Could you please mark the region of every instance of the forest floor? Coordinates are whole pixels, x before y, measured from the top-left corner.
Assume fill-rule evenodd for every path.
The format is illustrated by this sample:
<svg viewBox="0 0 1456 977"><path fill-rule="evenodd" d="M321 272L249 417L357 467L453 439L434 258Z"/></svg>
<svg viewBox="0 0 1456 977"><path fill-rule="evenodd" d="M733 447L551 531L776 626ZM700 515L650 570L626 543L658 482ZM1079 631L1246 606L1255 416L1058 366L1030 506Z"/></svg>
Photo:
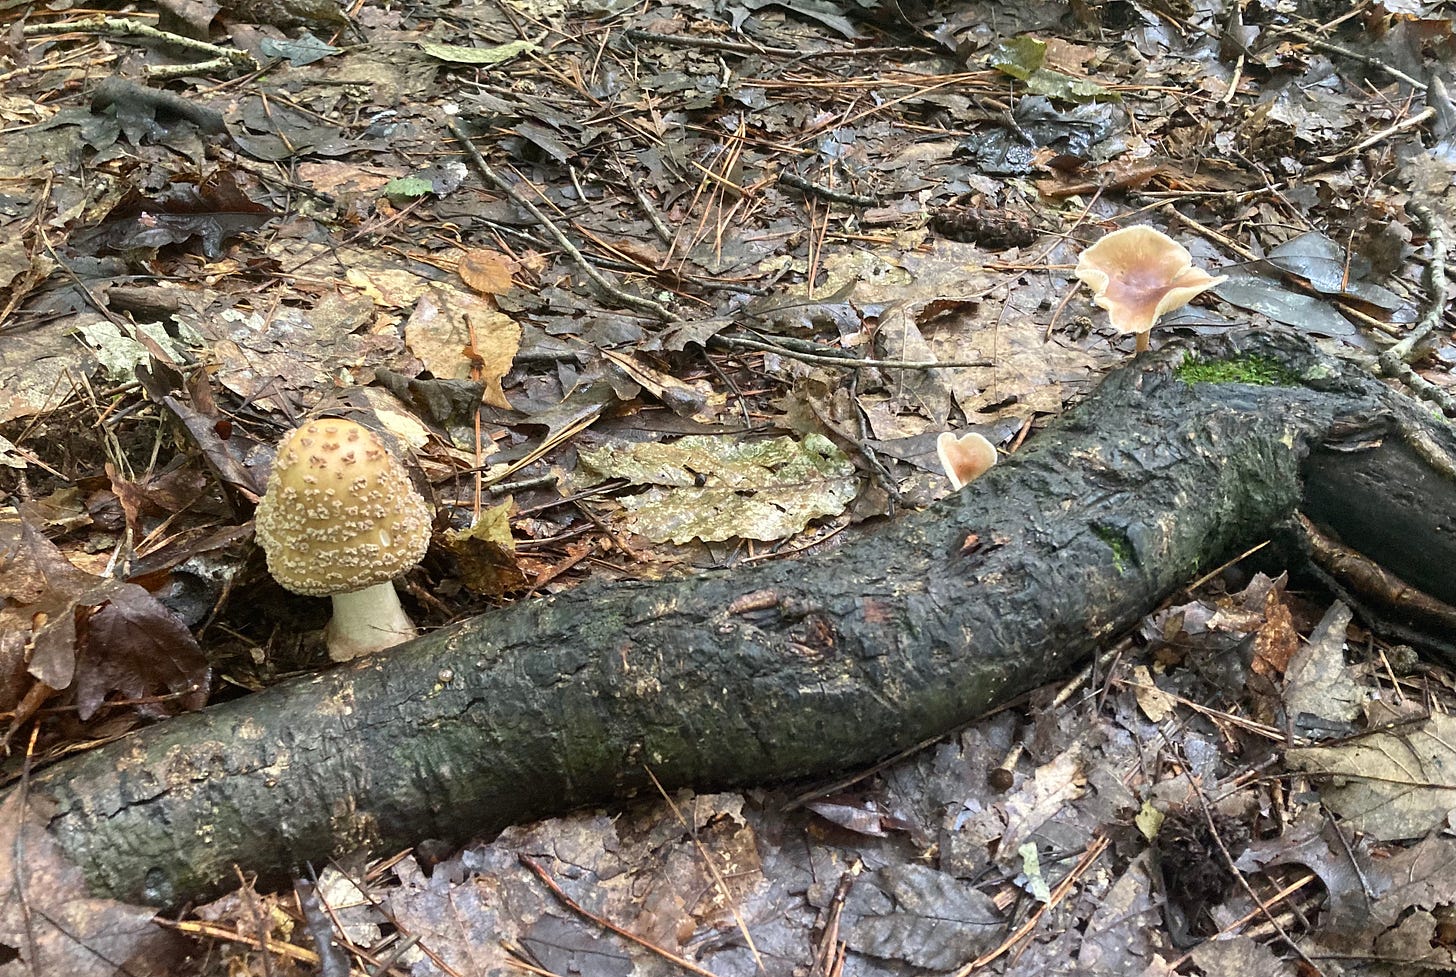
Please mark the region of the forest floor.
<svg viewBox="0 0 1456 977"><path fill-rule="evenodd" d="M1079 253L1111 229L1146 223L1167 232L1223 282L1158 323L1152 342L1246 325L1300 329L1334 351L1371 360L1420 327L1400 357L1414 390L1450 414L1456 346L1425 310L1443 292L1456 119L1444 82L1456 38L1438 3L1083 2L826 4L823 0L673 0L647 5L521 0L332 6L330 0L170 0L82 10L0 2L13 20L0 46L0 677L4 780L145 723L323 668L326 601L289 594L268 577L250 525L279 436L310 415L349 413L391 436L438 511L430 555L398 583L408 609L429 629L594 578L648 578L813 553L950 493L935 450L940 433L978 433L1009 454L1134 351L1073 275ZM1456 968L1451 671L1373 638L1336 602L1257 556L1199 579L1076 677L844 781L723 795L679 795L524 825L459 851L358 852L292 892L237 891L174 920L84 896L75 880L27 889L15 824L0 829L0 975L36 973L36 954L74 974L813 974L1404 974ZM43 939L34 920L71 920Z"/></svg>

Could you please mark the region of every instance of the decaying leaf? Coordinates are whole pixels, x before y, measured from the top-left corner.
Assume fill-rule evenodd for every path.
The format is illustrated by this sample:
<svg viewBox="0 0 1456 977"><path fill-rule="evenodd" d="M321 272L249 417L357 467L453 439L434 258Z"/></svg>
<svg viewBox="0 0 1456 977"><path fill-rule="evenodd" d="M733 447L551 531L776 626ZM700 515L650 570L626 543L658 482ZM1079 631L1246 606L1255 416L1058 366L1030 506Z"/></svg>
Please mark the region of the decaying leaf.
<svg viewBox="0 0 1456 977"><path fill-rule="evenodd" d="M1373 851L1371 839L1343 822L1328 817L1312 805L1278 837L1255 843L1236 860L1241 870L1293 864L1305 866L1317 876L1327 891L1328 907L1308 946L1316 955L1337 954L1377 955L1383 959L1447 972L1456 960L1450 941L1442 936L1456 901L1456 839L1430 834L1408 849Z"/></svg>
<svg viewBox="0 0 1456 977"><path fill-rule="evenodd" d="M1156 884L1149 851L1144 851L1137 856L1114 883L1093 912L1087 927L1087 935L1078 949L1077 960L1084 974L1151 974L1157 971L1142 970L1157 944L1156 929L1164 896Z"/></svg>
<svg viewBox="0 0 1456 977"><path fill-rule="evenodd" d="M1035 38L1025 35L1001 42L992 58L993 67L1024 82L1031 93L1071 102L1083 102L1099 99L1116 99L1121 97L1090 80L1077 78L1045 67L1047 44Z"/></svg>
<svg viewBox="0 0 1456 977"><path fill-rule="evenodd" d="M444 536L444 546L456 557L463 584L477 594L494 596L520 589L528 581L516 561L514 541L509 522L512 501L507 499L498 505L482 511L472 526L465 529L447 531Z"/></svg>
<svg viewBox="0 0 1456 977"><path fill-rule="evenodd" d="M949 971L977 957L1000 939L1005 922L991 897L969 884L925 865L905 864L886 866L856 883L853 907L862 913L843 928L844 941L853 949L882 958L902 960L922 969Z"/></svg>
<svg viewBox="0 0 1456 977"><path fill-rule="evenodd" d="M617 367L635 383L647 391L678 415L707 423L715 420L726 402L726 396L702 381L690 382L679 379L651 366L641 357L610 350L602 350L601 355Z"/></svg>
<svg viewBox="0 0 1456 977"><path fill-rule="evenodd" d="M181 708L194 709L204 704L210 681L210 666L188 629L144 588L134 584L93 576L74 567L50 541L22 520L0 521L0 593L6 605L0 612L0 630L27 637L32 648L28 676L55 690L74 686L82 719L90 718L111 691L121 691L128 699L144 699L138 708L153 716L178 711L169 700L150 700L152 696L165 692L177 696ZM0 689L0 698L14 702L26 693L24 689Z"/></svg>
<svg viewBox="0 0 1456 977"><path fill-rule="evenodd" d="M0 632L27 640L31 646L28 670L31 677L57 690L70 686L74 675L76 647L75 607L78 600L99 581L73 566L53 544L24 520L0 520L0 596L6 605L0 609ZM5 689L0 701L16 702L25 693L25 689Z"/></svg>
<svg viewBox="0 0 1456 977"><path fill-rule="evenodd" d="M688 436L670 444L638 444L609 446L580 452L581 464L597 476L593 481L620 477L635 485L650 485L649 490L623 498L623 527L657 542L684 544L696 538L708 542L737 538L776 540L801 532L811 519L840 514L857 492L853 464L826 437L810 434L801 441L786 437L747 441L735 436Z"/></svg>
<svg viewBox="0 0 1456 977"><path fill-rule="evenodd" d="M462 255L458 267L458 273L463 281L475 291L484 294L503 295L512 288L513 262L500 252L484 249L474 249Z"/></svg>
<svg viewBox="0 0 1456 977"><path fill-rule="evenodd" d="M1436 712L1420 720L1394 714L1384 704L1376 702L1369 707L1370 732L1335 745L1290 749L1285 758L1290 767L1316 777L1323 803L1357 829L1385 842L1416 838L1445 825L1456 802L1456 717Z"/></svg>
<svg viewBox="0 0 1456 977"><path fill-rule="evenodd" d="M182 622L142 587L130 583L110 582L85 598L96 602L92 613L82 616L76 675L76 694L81 719L90 719L111 691L118 691L128 700L145 700L159 693L173 693L183 709L197 709L206 703L211 671L199 645ZM138 708L148 715L161 716L177 711L164 702L142 701Z"/></svg>
<svg viewBox="0 0 1456 977"><path fill-rule="evenodd" d="M1287 712L1297 729L1313 718L1322 729L1330 724L1348 724L1357 718L1368 695L1357 683L1345 661L1345 634L1353 613L1343 603L1335 602L1305 644L1300 645L1289 660L1285 675L1285 699Z"/></svg>
<svg viewBox="0 0 1456 977"><path fill-rule="evenodd" d="M506 314L493 308L487 300L454 288L433 288L419 300L406 326L406 342L410 349L438 379L477 379L485 384L483 402L492 406L511 409L500 383L511 368L521 340L521 327Z"/></svg>
<svg viewBox="0 0 1456 977"><path fill-rule="evenodd" d="M204 255L214 259L222 254L224 243L241 234L257 229L277 215L268 208L251 200L230 171L222 171L204 182L175 181L164 190L148 195L132 189L111 210L103 222L72 234L71 245L87 253L115 252L136 249L152 249L198 241Z"/></svg>
<svg viewBox="0 0 1456 977"><path fill-rule="evenodd" d="M1176 711L1177 703L1175 698L1158 688L1150 670L1144 665L1134 666L1133 673L1135 684L1134 691L1139 707L1147 718L1156 723L1161 722Z"/></svg>
<svg viewBox="0 0 1456 977"><path fill-rule="evenodd" d="M153 349L158 348L174 362L184 362L187 356L185 347L199 345L203 339L185 327L180 327L179 334L174 338L158 323L143 323L121 326L102 318L90 322L82 322L77 325L78 338L95 351L97 358L108 378L117 382L130 382L136 379L136 367L149 363Z"/></svg>
<svg viewBox="0 0 1456 977"><path fill-rule="evenodd" d="M1010 858L1024 842L1032 838L1048 821L1058 817L1065 806L1083 794L1087 780L1081 747L1075 745L1036 769L1034 776L1006 799L1007 827L997 851Z"/></svg>
<svg viewBox="0 0 1456 977"><path fill-rule="evenodd" d="M45 830L47 816L40 802L15 789L0 801L0 945L17 951L21 967L1 966L8 973L72 975L76 977L112 977L117 973L140 973L140 969L126 964L143 953L162 954L168 942L165 932L153 923L154 910L90 896L80 870L64 858L59 843Z"/></svg>
<svg viewBox="0 0 1456 977"><path fill-rule="evenodd" d="M518 40L502 44L483 48L433 42L422 42L419 47L427 54L442 61L459 64L491 66L501 64L522 54L533 51L538 47L535 43L523 40Z"/></svg>

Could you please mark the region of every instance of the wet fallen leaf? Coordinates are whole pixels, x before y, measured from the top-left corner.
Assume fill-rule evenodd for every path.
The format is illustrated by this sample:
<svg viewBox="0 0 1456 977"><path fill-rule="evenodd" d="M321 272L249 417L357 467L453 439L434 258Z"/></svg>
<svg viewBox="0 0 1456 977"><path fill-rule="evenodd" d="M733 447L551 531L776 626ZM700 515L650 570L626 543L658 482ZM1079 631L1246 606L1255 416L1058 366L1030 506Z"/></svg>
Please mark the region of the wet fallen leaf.
<svg viewBox="0 0 1456 977"><path fill-rule="evenodd" d="M1033 837L1047 821L1059 817L1064 807L1084 793L1087 780L1080 747L1075 745L1036 769L1034 775L1004 801L1008 825L997 850L1007 857L1015 853L1021 844Z"/></svg>
<svg viewBox="0 0 1456 977"><path fill-rule="evenodd" d="M1319 727L1348 724L1356 719L1369 695L1355 680L1345 660L1345 644L1346 630L1352 618L1351 609L1336 601L1306 642L1300 644L1289 659L1286 671L1284 696L1288 715L1298 730L1311 720L1317 720Z"/></svg>
<svg viewBox="0 0 1456 977"><path fill-rule="evenodd" d="M968 883L924 865L902 864L888 866L857 880L846 917L852 908L859 911L843 928L843 938L850 948L879 957L904 961L916 967L938 971L949 971L975 958L999 941L1005 922L992 899Z"/></svg>
<svg viewBox="0 0 1456 977"><path fill-rule="evenodd" d="M1370 706L1371 732L1333 745L1291 749L1286 756L1287 765L1316 779L1322 801L1350 825L1378 839L1388 841L1417 838L1444 825L1456 803L1456 717L1437 712L1418 720L1394 715L1379 702ZM1393 724L1382 729L1383 721Z"/></svg>
<svg viewBox="0 0 1456 977"><path fill-rule="evenodd" d="M89 719L113 691L134 702L170 692L181 709L200 709L207 701L211 671L199 645L182 622L143 588L131 583L112 582L83 598L82 603L95 602L93 612L81 617L76 675L76 695L81 720ZM142 713L158 717L179 711L166 701L141 701L137 707Z"/></svg>
<svg viewBox="0 0 1456 977"><path fill-rule="evenodd" d="M0 591L6 606L0 610L0 630L28 637L31 648L28 676L57 691L74 687L82 719L90 719L110 691L121 691L128 699L139 699L159 693L176 693L177 706L169 701L144 702L138 707L146 714L159 716L204 705L209 686L210 667L189 630L141 586L86 574L72 565L54 544L21 520L0 521ZM17 701L27 690L9 688L0 697Z"/></svg>
<svg viewBox="0 0 1456 977"><path fill-rule="evenodd" d="M84 253L95 254L140 249L155 249L196 240L207 257L214 258L223 254L223 245L236 236L256 229L277 216L272 210L251 200L230 172L222 171L202 183L177 180L164 191L146 194L134 190L125 195L99 224L71 235L71 245Z"/></svg>
<svg viewBox="0 0 1456 977"><path fill-rule="evenodd" d="M152 923L155 911L89 895L81 871L64 857L59 844L44 828L48 816L39 801L26 799L25 791L12 790L0 802L0 947L13 948L21 966L0 965L0 969L18 974L64 974L70 977L112 977L116 974L139 972L127 963L142 954L155 954L154 963L166 958L167 934Z"/></svg>

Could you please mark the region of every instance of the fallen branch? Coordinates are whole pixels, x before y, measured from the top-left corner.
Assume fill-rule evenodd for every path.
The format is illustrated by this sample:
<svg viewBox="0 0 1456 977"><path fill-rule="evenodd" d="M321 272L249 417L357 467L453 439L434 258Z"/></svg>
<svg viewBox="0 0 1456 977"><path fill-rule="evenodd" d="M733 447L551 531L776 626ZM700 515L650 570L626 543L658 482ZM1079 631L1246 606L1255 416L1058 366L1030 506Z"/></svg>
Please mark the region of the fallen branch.
<svg viewBox="0 0 1456 977"><path fill-rule="evenodd" d="M178 67L193 74L232 69L246 71L255 70L259 67L252 55L240 49L224 47L162 30L136 19L96 15L78 20L26 25L21 28L21 36L32 37L87 33L105 36L133 38L160 43L169 47L208 56L208 61L178 66L151 66L143 69L144 76L162 80L178 75Z"/></svg>
<svg viewBox="0 0 1456 977"><path fill-rule="evenodd" d="M626 796L652 783L708 789L825 775L863 765L953 727L1073 668L1198 573L1266 538L1301 506L1308 462L1343 418L1385 418L1388 442L1414 430L1440 453L1456 444L1446 426L1360 368L1327 358L1289 332L1201 340L1194 350L1201 359L1276 365L1285 385L1187 383L1176 374L1187 353L1172 348L1139 358L1110 375L1087 401L969 488L924 512L909 514L831 553L666 581L593 584L477 618L378 656L155 726L37 773L29 790L56 803L48 828L96 891L170 907L231 886L234 862L276 884L300 866L361 847L393 851L427 838L461 841L524 819ZM1321 491L1339 498L1341 467L1322 465ZM1398 535L1403 528L1372 512L1375 534ZM1361 548L1359 525L1339 527L1345 545ZM1432 473L1430 492L1452 494L1452 482Z"/></svg>

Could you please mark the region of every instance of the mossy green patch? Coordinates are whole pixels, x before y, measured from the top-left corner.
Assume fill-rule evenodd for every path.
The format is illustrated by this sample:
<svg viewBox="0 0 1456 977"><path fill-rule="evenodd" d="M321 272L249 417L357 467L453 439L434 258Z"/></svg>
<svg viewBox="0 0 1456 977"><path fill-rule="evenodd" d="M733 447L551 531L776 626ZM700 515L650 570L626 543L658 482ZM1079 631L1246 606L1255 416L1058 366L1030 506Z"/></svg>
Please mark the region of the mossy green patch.
<svg viewBox="0 0 1456 977"><path fill-rule="evenodd" d="M1176 370L1176 375L1186 383L1238 383L1267 386L1296 386L1300 383L1299 376L1277 361L1267 357L1251 355L1219 360L1204 360L1188 354Z"/></svg>
<svg viewBox="0 0 1456 977"><path fill-rule="evenodd" d="M1093 524L1091 528L1093 533L1112 550L1115 570L1120 574L1124 572L1128 563L1134 559L1134 551L1131 543L1125 534L1115 529L1103 525Z"/></svg>

